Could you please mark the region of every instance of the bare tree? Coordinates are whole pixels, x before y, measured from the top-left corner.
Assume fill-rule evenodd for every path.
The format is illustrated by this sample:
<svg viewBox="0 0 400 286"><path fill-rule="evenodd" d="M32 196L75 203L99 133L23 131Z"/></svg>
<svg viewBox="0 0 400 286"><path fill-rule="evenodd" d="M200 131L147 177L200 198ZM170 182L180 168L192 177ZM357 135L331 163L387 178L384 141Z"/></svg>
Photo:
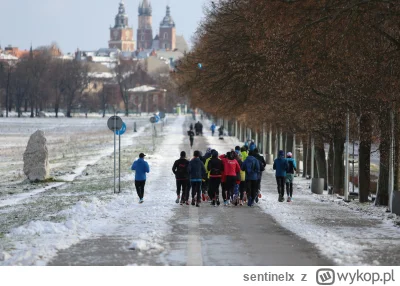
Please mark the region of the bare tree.
<svg viewBox="0 0 400 286"><path fill-rule="evenodd" d="M66 106L67 112L66 117L72 117L71 112L74 105L83 92L87 87L89 83L88 72L88 67L80 62L74 61L69 62L64 62L64 72L63 95Z"/></svg>

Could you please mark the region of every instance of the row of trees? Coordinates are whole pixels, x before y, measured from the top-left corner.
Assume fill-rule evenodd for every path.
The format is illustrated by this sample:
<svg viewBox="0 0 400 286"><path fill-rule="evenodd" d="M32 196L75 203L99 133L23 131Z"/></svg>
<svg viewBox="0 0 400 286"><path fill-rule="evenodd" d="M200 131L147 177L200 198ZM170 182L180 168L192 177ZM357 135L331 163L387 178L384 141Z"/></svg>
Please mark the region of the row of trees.
<svg viewBox="0 0 400 286"><path fill-rule="evenodd" d="M10 111L14 108L20 118L23 111L30 111L32 117L38 116L39 112L51 108L55 113L57 118L60 109L65 109L67 117L71 117L73 109L79 108L86 110L103 110L103 117L108 106L115 108L122 100L125 107L125 114L128 115L132 99L128 90L137 86L145 84L157 84L157 79L152 78L148 75L141 62L132 60L122 61L113 69L108 71L113 77L108 76L103 78L96 76L96 65L101 65L74 60L65 60L53 57L48 48L41 48L31 52L27 56L22 58L17 62L0 62L0 106ZM105 71L104 66L100 70Z"/></svg>
<svg viewBox="0 0 400 286"><path fill-rule="evenodd" d="M76 61L66 61L59 59L53 58L46 48L35 50L35 52L31 50L28 56L24 57L17 62L0 62L0 90L3 89L3 97L2 104L8 112L15 108L19 117L23 111L30 111L32 117L37 116L39 111L43 110L49 106L53 107L57 117L60 107L66 108L66 117L71 117L71 112L75 105L81 98L82 93L89 86L88 66Z"/></svg>
<svg viewBox="0 0 400 286"><path fill-rule="evenodd" d="M393 0L307 0L300 1L243 0L222 0L206 9L206 17L197 30L194 48L178 64L174 77L179 87L180 94L189 96L192 104L215 116L238 120L258 131L264 126L272 126L275 132L281 131L296 135L306 146L310 135L315 139L317 160L317 172L319 177L327 177L324 144L329 143L331 147L329 157L334 171L331 175L335 192L342 193L344 185L343 155L344 151L346 114L350 113L352 138L359 141L359 174L360 202L367 202L370 191L370 152L374 138L378 138L380 155L379 191L376 203L383 205L388 205L389 157L391 134L390 113L394 115L396 123L399 119L400 25L400 2ZM395 191L400 189L400 128L395 124Z"/></svg>

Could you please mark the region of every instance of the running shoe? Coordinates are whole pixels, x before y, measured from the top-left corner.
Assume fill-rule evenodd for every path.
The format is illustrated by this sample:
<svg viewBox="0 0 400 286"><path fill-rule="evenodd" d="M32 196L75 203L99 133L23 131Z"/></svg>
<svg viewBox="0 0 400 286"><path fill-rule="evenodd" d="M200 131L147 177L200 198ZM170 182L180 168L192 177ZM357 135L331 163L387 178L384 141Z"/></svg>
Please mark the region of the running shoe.
<svg viewBox="0 0 400 286"><path fill-rule="evenodd" d="M180 196L177 196L177 198L175 202L178 203L179 203L180 199Z"/></svg>

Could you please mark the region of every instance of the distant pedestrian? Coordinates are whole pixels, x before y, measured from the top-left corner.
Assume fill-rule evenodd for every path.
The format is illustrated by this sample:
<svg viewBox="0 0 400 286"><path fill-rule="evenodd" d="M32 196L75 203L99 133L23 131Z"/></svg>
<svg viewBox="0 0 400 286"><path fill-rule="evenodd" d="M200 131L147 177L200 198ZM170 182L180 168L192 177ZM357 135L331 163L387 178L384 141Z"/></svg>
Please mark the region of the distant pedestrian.
<svg viewBox="0 0 400 286"><path fill-rule="evenodd" d="M135 170L135 185L136 189L139 199L139 203L143 203L144 191L144 189L146 181L146 173L150 172L149 164L144 160L145 154L141 153L139 155L139 159L138 159L132 163L131 170Z"/></svg>
<svg viewBox="0 0 400 286"><path fill-rule="evenodd" d="M189 129L192 130L193 130L193 123L191 123Z"/></svg>
<svg viewBox="0 0 400 286"><path fill-rule="evenodd" d="M296 162L292 157L292 153L290 152L287 153L287 158L286 160L288 164L287 168L286 177L286 185L287 197L287 202L292 202L293 188L294 175L297 170Z"/></svg>
<svg viewBox="0 0 400 286"><path fill-rule="evenodd" d="M200 159L200 152L196 150L195 152L194 150L194 158L189 162L189 166L188 168L190 179L192 190L192 205L198 207L200 206L201 198L201 186L203 178L205 178L206 174L206 172L205 167L203 163ZM196 200L195 198L196 195Z"/></svg>
<svg viewBox="0 0 400 286"><path fill-rule="evenodd" d="M191 130L190 129L187 133L189 137L190 145L191 149L193 147L194 137L195 135L193 131Z"/></svg>
<svg viewBox="0 0 400 286"><path fill-rule="evenodd" d="M213 122L210 128L212 133L212 135L213 137L216 129L216 126Z"/></svg>
<svg viewBox="0 0 400 286"><path fill-rule="evenodd" d="M222 126L220 126L218 130L219 132L219 139L223 139L224 131L224 127Z"/></svg>
<svg viewBox="0 0 400 286"><path fill-rule="evenodd" d="M182 205L188 200L189 196L187 193L188 187L188 181L189 177L188 168L189 162L186 158L186 153L187 152L183 151L180 154L180 159L176 160L172 168L173 173L175 174L177 190L177 198L175 202L181 204ZM181 194L181 189L182 191L182 197Z"/></svg>
<svg viewBox="0 0 400 286"><path fill-rule="evenodd" d="M288 165L287 161L284 156L284 152L283 150L279 150L278 154L278 158L274 159L273 169L277 171L275 173L277 184L278 193L279 195L278 199L279 203L284 201L284 193L286 174L286 170L288 169Z"/></svg>
<svg viewBox="0 0 400 286"><path fill-rule="evenodd" d="M249 151L254 151L254 150L256 147L256 145L253 139L252 139L249 145Z"/></svg>

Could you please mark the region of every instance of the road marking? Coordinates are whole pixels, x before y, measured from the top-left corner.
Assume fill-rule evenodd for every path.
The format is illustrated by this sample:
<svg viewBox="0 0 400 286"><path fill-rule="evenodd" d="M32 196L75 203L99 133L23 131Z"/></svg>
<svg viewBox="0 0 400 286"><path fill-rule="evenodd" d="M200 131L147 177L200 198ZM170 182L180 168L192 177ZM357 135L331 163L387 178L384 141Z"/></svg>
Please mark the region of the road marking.
<svg viewBox="0 0 400 286"><path fill-rule="evenodd" d="M200 237L199 218L199 209L196 207L190 206L189 213L188 239L187 256L187 266L201 266L203 265L201 245Z"/></svg>

